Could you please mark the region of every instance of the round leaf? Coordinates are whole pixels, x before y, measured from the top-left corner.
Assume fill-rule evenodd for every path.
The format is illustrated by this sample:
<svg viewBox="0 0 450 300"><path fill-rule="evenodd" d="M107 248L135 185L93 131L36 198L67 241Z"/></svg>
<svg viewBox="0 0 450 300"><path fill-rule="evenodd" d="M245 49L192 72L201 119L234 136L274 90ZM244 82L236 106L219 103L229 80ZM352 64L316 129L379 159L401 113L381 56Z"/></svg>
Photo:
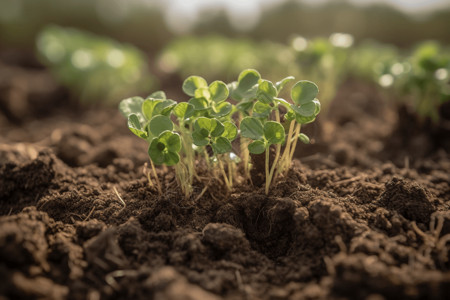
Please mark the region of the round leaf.
<svg viewBox="0 0 450 300"><path fill-rule="evenodd" d="M248 69L241 72L239 76L238 81L237 87L233 90L232 97L233 99L238 100L254 98L256 96L257 86L258 82L261 77L259 73L256 70Z"/></svg>
<svg viewBox="0 0 450 300"><path fill-rule="evenodd" d="M192 105L193 105L194 109L198 111L199 110L203 110L208 108L208 103L206 99L204 98L191 98L188 103Z"/></svg>
<svg viewBox="0 0 450 300"><path fill-rule="evenodd" d="M228 121L227 121L223 123L224 127L224 131L222 134L222 136L226 138L230 141L232 141L236 138L237 134L237 127L232 122Z"/></svg>
<svg viewBox="0 0 450 300"><path fill-rule="evenodd" d="M262 80L259 84L258 86L258 90L256 95L257 99L263 103L268 104L273 102L274 97L276 97L278 93L277 89L275 87L272 82L266 80Z"/></svg>
<svg viewBox="0 0 450 300"><path fill-rule="evenodd" d="M159 136L162 132L167 131L172 131L173 129L173 124L169 117L162 115L157 115L152 118L149 124L149 128L151 133L155 136Z"/></svg>
<svg viewBox="0 0 450 300"><path fill-rule="evenodd" d="M249 144L248 147L249 152L255 154L259 154L263 153L266 149L266 144L262 141L258 141L260 140L256 141L255 141Z"/></svg>
<svg viewBox="0 0 450 300"><path fill-rule="evenodd" d="M229 92L227 85L223 82L221 81L215 81L209 85L209 91L211 96L211 100L217 103L224 101L228 98Z"/></svg>
<svg viewBox="0 0 450 300"><path fill-rule="evenodd" d="M161 133L159 137L158 136L159 141L165 145L167 150L171 152L179 152L181 149L181 140L180 136L176 133L169 131L164 131L166 132Z"/></svg>
<svg viewBox="0 0 450 300"><path fill-rule="evenodd" d="M272 107L268 104L263 103L259 101L257 101L254 106L253 109L253 115L254 117L263 118L267 118L270 114L272 110Z"/></svg>
<svg viewBox="0 0 450 300"><path fill-rule="evenodd" d="M176 164L179 162L180 158L179 154L174 152L169 151L169 152L164 153L164 162L167 166L171 166Z"/></svg>
<svg viewBox="0 0 450 300"><path fill-rule="evenodd" d="M188 95L192 97L196 96L195 95L195 91L199 88L207 88L208 86L206 80L199 76L189 76L184 82L182 86L183 91Z"/></svg>
<svg viewBox="0 0 450 300"><path fill-rule="evenodd" d="M312 100L311 102L305 103L299 106L293 105L291 107L295 112L295 113L300 115L301 116L306 117L313 116L316 109L316 106L314 102Z"/></svg>
<svg viewBox="0 0 450 300"><path fill-rule="evenodd" d="M201 129L205 129L209 133L211 132L213 128L212 119L211 119L204 117L199 117L194 123L194 130L196 131L200 131Z"/></svg>
<svg viewBox="0 0 450 300"><path fill-rule="evenodd" d="M215 142L213 142L211 146L212 146L213 150L216 154L221 154L226 153L231 151L232 147L230 142L227 138L223 137L218 137Z"/></svg>
<svg viewBox="0 0 450 300"><path fill-rule="evenodd" d="M129 115L134 114L138 117L141 122L145 121L142 115L142 106L144 102L144 99L140 97L133 97L122 100L120 103L119 106L120 113L121 112L127 119Z"/></svg>
<svg viewBox="0 0 450 300"><path fill-rule="evenodd" d="M211 132L211 136L213 137L217 137L221 136L224 132L225 129L223 124L219 121L216 119L212 119L213 128Z"/></svg>
<svg viewBox="0 0 450 300"><path fill-rule="evenodd" d="M202 87L195 90L194 97L196 98L200 98L211 99L211 95L209 89L204 87Z"/></svg>
<svg viewBox="0 0 450 300"><path fill-rule="evenodd" d="M154 116L160 114L165 115L167 116L177 103L176 101L168 99L164 99L166 100L159 100L162 102L158 102L154 107L152 114Z"/></svg>
<svg viewBox="0 0 450 300"><path fill-rule="evenodd" d="M316 84L310 81L304 80L296 83L293 87L291 91L291 95L293 102L297 105L299 105L307 103L313 101L319 92L319 90Z"/></svg>
<svg viewBox="0 0 450 300"><path fill-rule="evenodd" d="M302 124L307 124L313 122L315 120L315 116L314 115L307 117L302 116L298 114L295 114L295 119L297 123Z"/></svg>
<svg viewBox="0 0 450 300"><path fill-rule="evenodd" d="M192 134L193 143L197 146L205 146L209 144L211 142L207 134L206 136L200 131L202 130L197 130L199 131L194 131Z"/></svg>
<svg viewBox="0 0 450 300"><path fill-rule="evenodd" d="M147 120L151 120L154 115L154 110L157 104L161 103L164 100L149 99L147 99L143 102L142 107L142 112L145 117Z"/></svg>
<svg viewBox="0 0 450 300"><path fill-rule="evenodd" d="M194 106L191 104L186 102L182 102L180 103L179 103L174 107L173 112L175 115L177 117L181 119L186 119L193 115L194 111Z"/></svg>
<svg viewBox="0 0 450 300"><path fill-rule="evenodd" d="M139 137L145 139L148 137L147 132L145 132L142 128L141 124L138 118L135 114L132 114L128 116L128 127L130 130L132 132Z"/></svg>
<svg viewBox="0 0 450 300"><path fill-rule="evenodd" d="M267 140L269 144L281 144L284 142L285 138L285 132L284 128L280 123L273 121L269 121L264 124L264 135Z"/></svg>
<svg viewBox="0 0 450 300"><path fill-rule="evenodd" d="M151 159L156 165L160 165L163 164L165 159L164 156L165 145L158 140L158 138L154 138L151 143L148 150L148 153Z"/></svg>
<svg viewBox="0 0 450 300"><path fill-rule="evenodd" d="M223 102L215 106L215 111L211 112L210 115L216 117L222 117L226 116L231 113L231 112L233 108L232 104L228 102Z"/></svg>
<svg viewBox="0 0 450 300"><path fill-rule="evenodd" d="M166 99L166 95L164 91L157 91L153 93L146 98L149 98L161 100L165 100Z"/></svg>
<svg viewBox="0 0 450 300"><path fill-rule="evenodd" d="M249 138L253 140L259 140L263 138L264 133L264 129L262 123L257 119L253 117L246 117L244 118L243 118L240 124L240 128L241 134L244 137Z"/></svg>
<svg viewBox="0 0 450 300"><path fill-rule="evenodd" d="M257 71L253 69L248 69L243 71L239 74L238 81L238 88L243 90L247 90L251 89L254 85L256 85L261 77L261 76L258 71Z"/></svg>
<svg viewBox="0 0 450 300"><path fill-rule="evenodd" d="M295 79L293 76L289 76L285 78L277 82L276 82L275 86L277 89L279 93L284 87L287 83Z"/></svg>

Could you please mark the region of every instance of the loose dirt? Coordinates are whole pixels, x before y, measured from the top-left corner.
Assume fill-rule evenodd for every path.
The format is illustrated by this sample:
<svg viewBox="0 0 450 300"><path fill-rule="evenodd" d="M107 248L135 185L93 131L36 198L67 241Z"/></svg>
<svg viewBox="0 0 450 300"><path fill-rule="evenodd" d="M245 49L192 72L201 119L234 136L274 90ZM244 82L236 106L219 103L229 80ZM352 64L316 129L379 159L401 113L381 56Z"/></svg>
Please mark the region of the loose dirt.
<svg viewBox="0 0 450 300"><path fill-rule="evenodd" d="M156 189L150 187L142 169L148 159L146 145L128 131L124 120L114 108L74 109L62 104L47 113L33 112L35 89L30 83L21 95L22 103L31 110L11 110L13 81L6 81L0 99L0 291L0 299L395 299L446 299L450 293L450 159L445 119L432 130L419 122L403 123L405 112L390 105L388 96L369 84L352 79L344 84L326 116L322 116L317 124L304 128L315 144L300 146L291 172L273 186L269 195L265 195L263 186L240 185L229 195L221 191L217 182L212 182L200 198L204 186L196 183L192 199L184 199L170 168L157 169L165 192L160 196ZM65 101L54 87L44 92L61 101Z"/></svg>

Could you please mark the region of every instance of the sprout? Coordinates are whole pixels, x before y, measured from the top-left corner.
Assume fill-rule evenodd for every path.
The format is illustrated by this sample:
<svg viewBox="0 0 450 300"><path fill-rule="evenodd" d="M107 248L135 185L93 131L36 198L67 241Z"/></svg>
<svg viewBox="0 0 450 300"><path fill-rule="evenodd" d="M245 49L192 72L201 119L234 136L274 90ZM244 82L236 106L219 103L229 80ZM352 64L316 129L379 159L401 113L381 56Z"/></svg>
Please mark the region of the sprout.
<svg viewBox="0 0 450 300"><path fill-rule="evenodd" d="M214 81L210 84L200 76L190 76L183 82L182 91L191 98L186 102L176 102L167 98L164 92L160 91L153 93L145 99L138 97L127 98L121 101L119 109L128 120L128 126L131 132L150 143L148 152L152 166L153 174L157 181L158 190L162 190L153 166L162 164L175 167L176 178L186 197L191 196L193 180L197 178L196 163L203 158L211 177L222 181L230 193L239 175L237 164L243 164L244 178L248 179L252 156L265 153L265 193L268 194L272 182L281 176L285 176L290 166L298 139L309 144L309 138L300 131L301 125L314 121L320 110L320 103L316 97L319 91L317 85L310 81L303 80L296 83L291 90L292 103L279 97L280 93L293 78L289 76L275 83L261 78L260 73L252 69L246 69L239 74L237 81L227 84L221 81ZM233 151L232 142L238 137L241 144L240 158ZM279 108L281 105L287 111L285 119L281 120ZM271 147L275 147L275 158L270 160ZM236 105L226 100L230 98L236 101ZM238 114L236 123L234 113ZM149 182L153 182L149 174Z"/></svg>

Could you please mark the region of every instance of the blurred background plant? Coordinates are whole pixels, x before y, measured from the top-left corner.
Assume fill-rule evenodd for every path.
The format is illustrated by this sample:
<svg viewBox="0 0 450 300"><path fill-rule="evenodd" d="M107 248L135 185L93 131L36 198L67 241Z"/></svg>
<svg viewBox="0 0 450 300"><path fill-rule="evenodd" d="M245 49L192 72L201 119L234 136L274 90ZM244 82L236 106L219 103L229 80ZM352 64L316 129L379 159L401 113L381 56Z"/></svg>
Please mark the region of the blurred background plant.
<svg viewBox="0 0 450 300"><path fill-rule="evenodd" d="M97 36L90 33L71 28L65 28L53 25L44 28L37 37L37 47L40 59L52 72L59 82L70 89L74 96L82 102L96 103L101 102L112 102L117 103L119 99L126 96L130 91L143 92L148 92L155 87L155 79L150 75L147 65L146 56L133 46L122 44L108 38Z"/></svg>
<svg viewBox="0 0 450 300"><path fill-rule="evenodd" d="M325 112L340 85L350 77L372 81L396 93L398 101L409 101L422 115L436 119L438 106L448 98L448 45L450 41L450 6L448 0L419 1L383 0L213 0L65 0L0 0L0 63L10 62L21 53L29 56L34 50L38 34L38 49L42 60L62 83L73 88L82 99L91 101L116 100L132 94L145 95L149 89L154 89L155 79L149 75L148 68L168 86L178 86L183 78L195 74L211 79L231 80L244 68L257 68L265 78L276 80L292 73L296 78L313 80L321 87L320 98ZM60 60L51 53L57 39L62 39L66 56ZM434 40L426 47L411 51L424 40ZM50 24L56 24L68 29L52 27L39 35ZM128 61L118 68L122 58ZM94 37L94 34L108 38ZM88 69L92 75L86 76ZM140 49L141 53L130 45Z"/></svg>

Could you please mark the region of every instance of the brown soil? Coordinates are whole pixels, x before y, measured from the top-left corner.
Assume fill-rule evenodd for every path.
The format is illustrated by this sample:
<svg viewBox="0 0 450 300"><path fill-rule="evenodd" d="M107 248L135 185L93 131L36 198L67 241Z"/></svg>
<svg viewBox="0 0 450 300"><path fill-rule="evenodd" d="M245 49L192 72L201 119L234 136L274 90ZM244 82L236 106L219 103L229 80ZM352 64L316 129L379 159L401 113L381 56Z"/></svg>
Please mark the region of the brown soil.
<svg viewBox="0 0 450 300"><path fill-rule="evenodd" d="M146 144L129 133L124 120L115 109L94 109L76 112L62 106L43 115L12 113L6 104L13 103L8 93L1 95L0 136L0 299L446 299L450 293L450 156L446 143L436 141L436 135L430 135L419 125L415 135L406 137L400 128L395 110L388 105L386 97L373 86L352 80L342 87L327 116L321 116L320 125L311 125L305 129L316 143L299 147L298 159L287 177L279 181L266 197L263 186L239 186L228 196L224 196L212 185L196 200L204 186L195 186L192 199L185 200L176 184L171 169L158 169L165 193L160 196L143 175L143 164L148 161ZM28 84L29 89L21 95L21 101L31 110L34 87ZM392 141L411 141L421 136L420 141L392 144ZM438 137L449 141L448 132ZM5 79L2 86L10 86L11 82Z"/></svg>

